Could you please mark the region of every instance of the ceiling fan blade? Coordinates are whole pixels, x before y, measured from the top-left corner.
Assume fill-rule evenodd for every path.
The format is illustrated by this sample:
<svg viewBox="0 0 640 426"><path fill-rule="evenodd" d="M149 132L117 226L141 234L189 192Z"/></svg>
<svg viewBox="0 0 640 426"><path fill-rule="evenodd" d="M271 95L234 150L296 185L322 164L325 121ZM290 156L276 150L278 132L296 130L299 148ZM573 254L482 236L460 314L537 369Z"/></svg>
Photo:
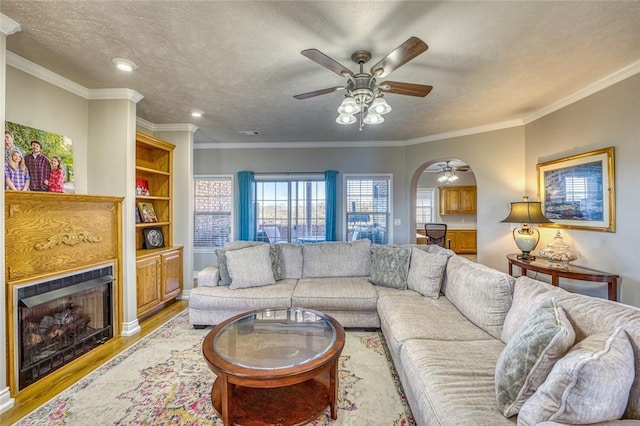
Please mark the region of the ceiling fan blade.
<svg viewBox="0 0 640 426"><path fill-rule="evenodd" d="M294 96L295 99L301 100L325 94L332 93L336 91L343 90L344 88L343 86L339 86L337 87L327 88L301 94L295 95Z"/></svg>
<svg viewBox="0 0 640 426"><path fill-rule="evenodd" d="M433 88L433 86L399 82L390 81L381 82L379 86L382 91L389 93L412 96L424 97L430 93Z"/></svg>
<svg viewBox="0 0 640 426"><path fill-rule="evenodd" d="M380 78L388 75L396 69L408 62L428 49L427 43L416 37L411 37L392 52L373 66L370 71L372 75L375 75Z"/></svg>
<svg viewBox="0 0 640 426"><path fill-rule="evenodd" d="M316 49L309 49L301 51L301 54L341 76L347 74L353 76L353 72L339 63L334 60L323 53Z"/></svg>

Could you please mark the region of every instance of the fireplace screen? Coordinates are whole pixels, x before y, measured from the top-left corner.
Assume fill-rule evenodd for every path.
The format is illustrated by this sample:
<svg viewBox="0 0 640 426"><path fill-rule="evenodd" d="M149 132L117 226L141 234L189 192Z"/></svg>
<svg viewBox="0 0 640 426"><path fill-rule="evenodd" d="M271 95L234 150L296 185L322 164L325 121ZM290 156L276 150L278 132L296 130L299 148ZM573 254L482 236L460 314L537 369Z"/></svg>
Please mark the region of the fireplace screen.
<svg viewBox="0 0 640 426"><path fill-rule="evenodd" d="M22 389L80 356L113 337L112 303L113 295L113 279L111 267L106 267L27 287L18 289L19 358L19 388Z"/></svg>

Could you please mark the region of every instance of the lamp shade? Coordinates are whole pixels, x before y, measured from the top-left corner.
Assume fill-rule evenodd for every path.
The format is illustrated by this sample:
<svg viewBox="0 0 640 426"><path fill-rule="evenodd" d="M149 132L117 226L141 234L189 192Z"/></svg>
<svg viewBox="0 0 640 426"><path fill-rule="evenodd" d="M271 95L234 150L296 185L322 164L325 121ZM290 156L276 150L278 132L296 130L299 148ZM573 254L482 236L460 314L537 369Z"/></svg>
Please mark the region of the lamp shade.
<svg viewBox="0 0 640 426"><path fill-rule="evenodd" d="M383 97L379 97L375 99L374 100L369 108L368 112L382 115L386 114L391 111L391 108Z"/></svg>
<svg viewBox="0 0 640 426"><path fill-rule="evenodd" d="M354 98L347 95L338 108L338 112L341 114L345 114L352 115L356 114L362 110Z"/></svg>
<svg viewBox="0 0 640 426"><path fill-rule="evenodd" d="M553 223L547 218L546 218L542 212L540 202L530 202L525 200L521 202L512 202L509 215L500 222L509 223L521 223L525 224L534 223Z"/></svg>
<svg viewBox="0 0 640 426"><path fill-rule="evenodd" d="M512 231L514 241L522 253L518 258L525 260L534 260L536 257L529 254L533 251L538 244L540 235L538 230L529 228L528 224L532 223L536 224L541 223L552 223L549 219L545 217L542 211L540 202L529 202L527 197L523 197L523 202L512 202L509 215L500 222L513 223L521 223L522 227L516 228Z"/></svg>
<svg viewBox="0 0 640 426"><path fill-rule="evenodd" d="M336 122L340 124L347 125L355 123L357 120L355 116L354 115L341 113L336 119Z"/></svg>

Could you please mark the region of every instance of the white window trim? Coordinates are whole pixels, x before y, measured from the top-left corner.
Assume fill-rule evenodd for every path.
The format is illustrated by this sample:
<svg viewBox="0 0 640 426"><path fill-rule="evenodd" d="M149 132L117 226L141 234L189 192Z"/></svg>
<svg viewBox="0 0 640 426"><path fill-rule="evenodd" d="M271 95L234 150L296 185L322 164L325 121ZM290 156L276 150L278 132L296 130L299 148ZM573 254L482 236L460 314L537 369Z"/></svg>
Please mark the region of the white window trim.
<svg viewBox="0 0 640 426"><path fill-rule="evenodd" d="M234 241L236 216L235 214L236 198L236 192L235 175L231 174L193 174L194 195L195 193L195 180L202 180L225 179L230 179L232 188L231 195L231 218L230 241ZM215 248L197 248L193 247L193 253L201 253L210 254L215 253ZM195 204L193 215L195 216Z"/></svg>
<svg viewBox="0 0 640 426"><path fill-rule="evenodd" d="M346 208L347 186L347 182L350 178L365 179L388 178L389 182L389 220L387 244L394 244L394 225L393 206L394 202L393 193L393 174L387 173L365 173L363 174L343 174L342 185L342 194L338 203L338 210L340 213L340 221L342 221L342 240L346 239L347 233L347 224L345 220Z"/></svg>
<svg viewBox="0 0 640 426"><path fill-rule="evenodd" d="M436 188L430 187L425 187L421 188L417 188L417 192L422 191L430 191L432 195L431 216L431 222L435 222L436 220ZM417 205L416 208L416 223L419 223L417 219ZM417 199L417 193L416 195L416 201Z"/></svg>

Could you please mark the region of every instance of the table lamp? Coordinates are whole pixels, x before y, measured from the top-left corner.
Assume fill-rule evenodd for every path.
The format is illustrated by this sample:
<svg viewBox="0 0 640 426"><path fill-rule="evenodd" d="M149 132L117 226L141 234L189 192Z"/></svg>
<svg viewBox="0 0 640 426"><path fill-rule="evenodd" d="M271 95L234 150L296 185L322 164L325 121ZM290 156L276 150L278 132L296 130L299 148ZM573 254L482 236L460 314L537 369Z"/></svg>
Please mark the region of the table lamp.
<svg viewBox="0 0 640 426"><path fill-rule="evenodd" d="M542 223L552 223L542 212L540 202L532 202L528 201L528 197L524 196L522 202L512 202L509 215L500 222L507 223L521 223L521 226L513 230L513 237L517 247L521 250L522 254L518 255L517 258L523 260L534 260L535 256L530 255L530 252L534 250L538 243L540 235L538 230L534 228L529 228L529 224Z"/></svg>

